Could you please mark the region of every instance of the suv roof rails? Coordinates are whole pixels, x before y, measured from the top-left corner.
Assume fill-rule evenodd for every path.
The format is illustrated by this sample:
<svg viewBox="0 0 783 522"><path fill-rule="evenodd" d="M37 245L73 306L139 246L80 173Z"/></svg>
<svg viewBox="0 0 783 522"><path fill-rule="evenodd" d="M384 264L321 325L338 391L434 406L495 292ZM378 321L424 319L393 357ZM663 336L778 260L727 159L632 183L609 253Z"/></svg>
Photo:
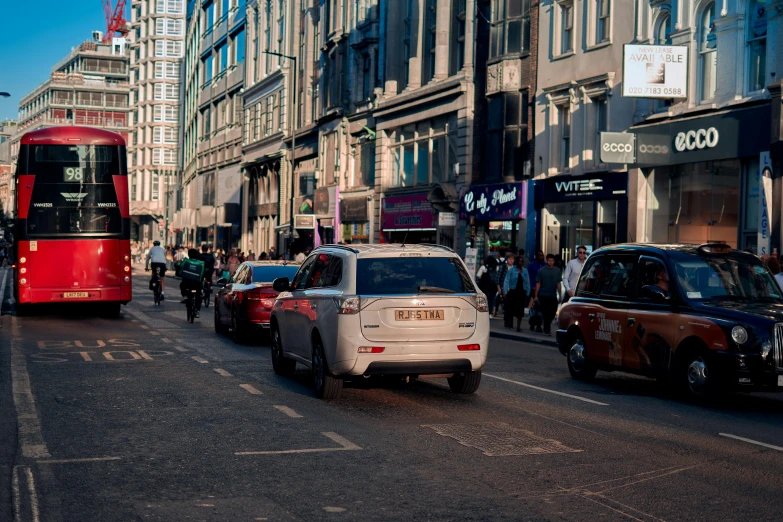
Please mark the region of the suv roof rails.
<svg viewBox="0 0 783 522"><path fill-rule="evenodd" d="M326 248L334 248L346 250L357 254L360 252L356 249L355 249L348 245L330 244L326 244L328 245L322 245L313 250L315 251L319 249Z"/></svg>
<svg viewBox="0 0 783 522"><path fill-rule="evenodd" d="M417 245L424 246L435 248L439 248L447 251L452 253L456 252L451 248L443 245L424 243L420 243Z"/></svg>

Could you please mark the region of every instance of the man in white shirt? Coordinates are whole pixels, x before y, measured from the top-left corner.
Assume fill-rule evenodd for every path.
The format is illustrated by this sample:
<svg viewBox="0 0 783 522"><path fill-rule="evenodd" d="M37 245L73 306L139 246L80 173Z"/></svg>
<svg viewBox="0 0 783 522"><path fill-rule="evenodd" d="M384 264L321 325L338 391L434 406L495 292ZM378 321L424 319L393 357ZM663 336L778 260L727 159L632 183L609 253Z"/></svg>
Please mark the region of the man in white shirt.
<svg viewBox="0 0 783 522"><path fill-rule="evenodd" d="M587 251L585 246L577 246L577 257L568 262L565 270L564 279L564 284L566 292L566 297L563 302L567 302L575 293L580 275L587 258Z"/></svg>
<svg viewBox="0 0 783 522"><path fill-rule="evenodd" d="M154 276L157 267L159 273L161 286L161 299L165 299L163 295L165 287L166 257L165 250L160 246L160 242L156 240L153 244L154 246L147 252L146 260L150 267Z"/></svg>

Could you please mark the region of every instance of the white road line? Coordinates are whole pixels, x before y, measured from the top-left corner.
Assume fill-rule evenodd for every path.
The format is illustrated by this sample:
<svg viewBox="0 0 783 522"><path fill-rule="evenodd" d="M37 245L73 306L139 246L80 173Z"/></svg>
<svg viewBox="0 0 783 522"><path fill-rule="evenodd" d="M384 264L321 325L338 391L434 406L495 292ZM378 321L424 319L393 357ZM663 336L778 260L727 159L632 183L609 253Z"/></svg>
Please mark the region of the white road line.
<svg viewBox="0 0 783 522"><path fill-rule="evenodd" d="M234 454L238 456L247 455L269 455L288 454L311 453L325 452L348 451L354 451L361 450L362 448L334 432L322 432L321 434L327 437L340 445L340 447L317 448L286 450L270 451L257 451L235 452Z"/></svg>
<svg viewBox="0 0 783 522"><path fill-rule="evenodd" d="M19 467L13 467L12 492L14 508L14 522L21 522L21 494L19 480Z"/></svg>
<svg viewBox="0 0 783 522"><path fill-rule="evenodd" d="M719 433L720 436L738 440L759 446L783 452L783 447L773 445L765 443L742 437L731 434L723 433Z"/></svg>
<svg viewBox="0 0 783 522"><path fill-rule="evenodd" d="M11 375L13 399L17 414L19 440L23 456L34 458L46 458L50 456L42 435L39 418L31 388L30 381L17 318L13 316L11 320L12 330L11 353Z"/></svg>
<svg viewBox="0 0 783 522"><path fill-rule="evenodd" d="M585 402L601 406L609 406L609 404L596 401L582 397L548 389L536 386L526 383L505 378L485 373L482 374L484 376L511 383L537 390Z"/></svg>
<svg viewBox="0 0 783 522"><path fill-rule="evenodd" d="M187 352L188 350L181 346L175 346L174 348L179 351L182 352Z"/></svg>
<svg viewBox="0 0 783 522"><path fill-rule="evenodd" d="M227 371L223 369L217 368L215 368L214 371L220 375L224 377L232 377L232 374Z"/></svg>
<svg viewBox="0 0 783 522"><path fill-rule="evenodd" d="M263 393L262 392L251 385L249 384L240 384L239 386L244 389L249 393L255 395L260 395Z"/></svg>
<svg viewBox="0 0 783 522"><path fill-rule="evenodd" d="M208 363L208 360L204 359L201 357L197 356L193 356L192 359L197 362L204 364Z"/></svg>
<svg viewBox="0 0 783 522"><path fill-rule="evenodd" d="M140 328L147 330L148 328L149 330L149 326L142 324L141 323Z"/></svg>
<svg viewBox="0 0 783 522"><path fill-rule="evenodd" d="M164 337L159 340L164 343L170 343L173 342L169 339L165 337Z"/></svg>
<svg viewBox="0 0 783 522"><path fill-rule="evenodd" d="M299 414L292 409L286 406L282 405L274 405L273 407L288 416L294 418L303 418L303 416Z"/></svg>
<svg viewBox="0 0 783 522"><path fill-rule="evenodd" d="M149 332L151 335L158 336L161 334L159 332L155 331L151 331Z"/></svg>
<svg viewBox="0 0 783 522"><path fill-rule="evenodd" d="M109 461L121 460L121 457L97 457L93 458L86 458L64 459L55 459L37 460L36 462L39 464L57 464L80 463Z"/></svg>
<svg viewBox="0 0 783 522"><path fill-rule="evenodd" d="M0 283L0 308L1 308L5 298L5 291L7 283L8 276L11 271L11 269L9 268L4 270L4 275L2 281L2 283Z"/></svg>
<svg viewBox="0 0 783 522"><path fill-rule="evenodd" d="M24 467L27 478L28 493L30 494L32 522L39 522L40 518L39 505L38 498L33 476L32 471L29 467Z"/></svg>

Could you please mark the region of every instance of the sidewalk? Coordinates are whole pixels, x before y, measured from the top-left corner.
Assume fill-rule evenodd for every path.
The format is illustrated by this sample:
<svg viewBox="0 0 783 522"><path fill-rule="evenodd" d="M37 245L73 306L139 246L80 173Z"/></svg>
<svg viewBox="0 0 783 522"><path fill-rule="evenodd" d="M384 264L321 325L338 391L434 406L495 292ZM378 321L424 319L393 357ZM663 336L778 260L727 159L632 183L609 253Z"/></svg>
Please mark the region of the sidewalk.
<svg viewBox="0 0 783 522"><path fill-rule="evenodd" d="M528 325L527 318L523 318L521 332L516 332L516 329L511 329L503 327L503 319L500 317L496 318L490 318L490 336L496 338L519 341L522 342L537 343L555 347L557 346L554 334L554 329L552 335L548 336L542 333L532 332Z"/></svg>

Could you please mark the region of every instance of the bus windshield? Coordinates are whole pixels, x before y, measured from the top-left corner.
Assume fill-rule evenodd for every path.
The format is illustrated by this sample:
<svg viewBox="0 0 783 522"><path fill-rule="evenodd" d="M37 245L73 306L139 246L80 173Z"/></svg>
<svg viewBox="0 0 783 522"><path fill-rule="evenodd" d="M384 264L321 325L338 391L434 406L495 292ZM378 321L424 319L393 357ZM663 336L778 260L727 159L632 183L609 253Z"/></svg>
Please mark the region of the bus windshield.
<svg viewBox="0 0 783 522"><path fill-rule="evenodd" d="M122 222L118 200L112 176L122 174L125 162L119 157L125 149L116 146L73 145L29 145L24 172L35 176L25 232L32 237L75 235L113 235L122 233Z"/></svg>

